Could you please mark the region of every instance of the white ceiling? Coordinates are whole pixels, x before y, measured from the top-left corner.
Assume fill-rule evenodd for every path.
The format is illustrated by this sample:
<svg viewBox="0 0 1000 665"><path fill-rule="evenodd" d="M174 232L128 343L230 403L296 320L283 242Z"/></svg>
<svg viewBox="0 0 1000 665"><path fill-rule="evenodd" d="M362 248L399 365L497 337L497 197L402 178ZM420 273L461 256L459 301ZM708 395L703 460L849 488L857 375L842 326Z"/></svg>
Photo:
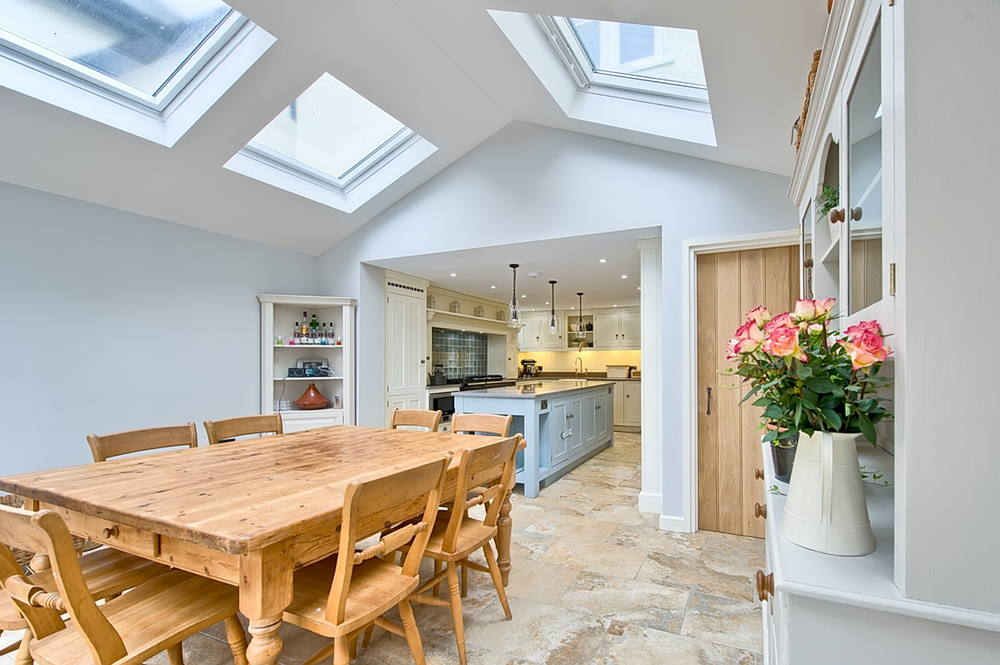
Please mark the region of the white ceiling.
<svg viewBox="0 0 1000 665"><path fill-rule="evenodd" d="M821 44L827 17L823 0L670 0L367 0L363 2L231 0L230 4L277 38L276 43L172 149L163 147L0 87L0 180L317 256L426 182L514 119L783 175L790 174L795 154L789 143L790 125L799 113L812 51ZM565 116L487 13L491 9L574 16L697 29L702 49L718 145L714 148L570 120ZM343 213L224 169L222 165L323 72L331 73L438 147L438 151L351 215Z"/></svg>
<svg viewBox="0 0 1000 665"><path fill-rule="evenodd" d="M378 266L427 279L434 285L477 297L504 303L510 302L512 287L512 270L507 266L517 262L517 295L524 310L547 310L551 294L550 280L556 280L556 308L567 309L578 306L577 292L584 292L583 308L637 306L640 302L640 256L637 244L640 239L660 237L658 227L609 233L574 236L570 238L409 257L375 262ZM528 272L539 272L532 278Z"/></svg>

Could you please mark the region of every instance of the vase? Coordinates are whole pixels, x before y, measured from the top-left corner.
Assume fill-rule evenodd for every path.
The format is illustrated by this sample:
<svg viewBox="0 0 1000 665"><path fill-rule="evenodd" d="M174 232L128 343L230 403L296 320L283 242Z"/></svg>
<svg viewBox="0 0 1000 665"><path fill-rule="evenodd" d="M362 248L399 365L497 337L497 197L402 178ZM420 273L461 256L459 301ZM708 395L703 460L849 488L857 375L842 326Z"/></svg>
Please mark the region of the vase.
<svg viewBox="0 0 1000 665"><path fill-rule="evenodd" d="M299 409L305 410L322 409L329 405L330 402L321 394L314 383L311 382L301 397L293 402Z"/></svg>
<svg viewBox="0 0 1000 665"><path fill-rule="evenodd" d="M800 434L791 475L781 526L782 537L805 548L829 554L844 556L857 556L871 553L875 549L855 442L858 433L834 433L817 431L811 436Z"/></svg>
<svg viewBox="0 0 1000 665"><path fill-rule="evenodd" d="M780 446L772 445L771 450L775 479L781 482L788 483L791 475L797 447L798 434L794 434L790 444Z"/></svg>

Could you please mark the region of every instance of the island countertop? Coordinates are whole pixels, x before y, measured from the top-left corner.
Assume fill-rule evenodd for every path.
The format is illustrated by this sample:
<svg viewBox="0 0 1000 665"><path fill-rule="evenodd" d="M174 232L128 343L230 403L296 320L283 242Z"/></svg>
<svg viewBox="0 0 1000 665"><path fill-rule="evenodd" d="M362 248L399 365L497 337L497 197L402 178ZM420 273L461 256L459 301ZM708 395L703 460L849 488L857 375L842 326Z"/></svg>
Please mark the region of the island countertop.
<svg viewBox="0 0 1000 665"><path fill-rule="evenodd" d="M614 380L596 380L584 381L562 380L543 380L511 386L465 391L461 393L464 397L483 396L518 399L532 398L543 395L548 396L590 388L614 385Z"/></svg>

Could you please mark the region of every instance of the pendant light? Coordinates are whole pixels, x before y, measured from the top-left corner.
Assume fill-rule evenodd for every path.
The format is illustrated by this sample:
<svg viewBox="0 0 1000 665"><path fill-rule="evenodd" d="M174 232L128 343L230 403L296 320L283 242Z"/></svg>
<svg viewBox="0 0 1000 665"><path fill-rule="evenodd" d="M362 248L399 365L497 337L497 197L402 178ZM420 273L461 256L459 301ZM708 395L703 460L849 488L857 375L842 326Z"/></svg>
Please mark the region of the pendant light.
<svg viewBox="0 0 1000 665"><path fill-rule="evenodd" d="M575 339L578 340L586 340L586 332L584 323L582 317L582 296L585 295L581 292L577 293L579 300L579 315L578 322L576 326Z"/></svg>
<svg viewBox="0 0 1000 665"><path fill-rule="evenodd" d="M512 298L508 307L508 327L515 328L515 329L520 327L520 320L519 309L517 301L516 286L516 270L519 266L519 264L510 264L509 267L513 270L512 291Z"/></svg>
<svg viewBox="0 0 1000 665"><path fill-rule="evenodd" d="M550 280L551 290L551 308L550 315L549 328L552 333L557 333L557 326L555 316L555 310L554 287L557 282L554 280Z"/></svg>

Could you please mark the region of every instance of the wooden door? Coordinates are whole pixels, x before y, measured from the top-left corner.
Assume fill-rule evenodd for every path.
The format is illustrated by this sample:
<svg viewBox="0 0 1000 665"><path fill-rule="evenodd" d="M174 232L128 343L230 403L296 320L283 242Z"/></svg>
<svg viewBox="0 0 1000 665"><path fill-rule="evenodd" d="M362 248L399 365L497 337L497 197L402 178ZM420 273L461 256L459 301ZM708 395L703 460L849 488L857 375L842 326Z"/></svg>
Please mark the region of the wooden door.
<svg viewBox="0 0 1000 665"><path fill-rule="evenodd" d="M699 255L697 263L698 435L698 523L700 529L763 537L765 524L753 514L754 503L765 503L763 482L754 478L754 469L762 467L759 421L760 410L749 403L738 404L745 392L738 376L724 373L735 364L726 359L726 344L745 319L746 312L762 303L773 316L792 309L798 295L797 246Z"/></svg>

